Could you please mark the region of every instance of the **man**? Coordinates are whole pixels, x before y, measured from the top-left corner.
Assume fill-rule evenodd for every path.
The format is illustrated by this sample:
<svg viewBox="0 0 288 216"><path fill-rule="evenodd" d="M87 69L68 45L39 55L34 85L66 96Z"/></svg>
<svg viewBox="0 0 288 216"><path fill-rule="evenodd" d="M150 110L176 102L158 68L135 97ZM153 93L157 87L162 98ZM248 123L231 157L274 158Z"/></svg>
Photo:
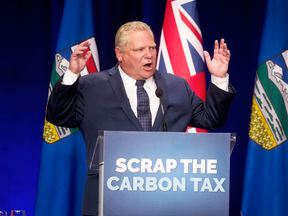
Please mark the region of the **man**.
<svg viewBox="0 0 288 216"><path fill-rule="evenodd" d="M163 89L163 95L162 99L168 131L185 132L187 127L190 126L207 129L217 129L223 125L227 116L229 106L236 91L228 82L228 66L230 59L230 52L222 39L219 46L218 41L215 41L214 56L212 61L208 52L204 52L207 66L212 76L212 84L210 84L205 102L200 99L191 89L187 82L182 78L166 73L159 72L155 67L156 63L156 46L153 34L149 26L139 21L123 24L117 32L115 39L115 52L119 64L110 69L99 73L84 76L79 78L79 74L84 68L87 61L91 56L91 52L84 53L89 45L88 40L82 43L72 52L69 68L63 77L58 80L50 97L47 112L47 120L56 125L67 127L79 127L85 141L87 153L87 164L90 163L99 130L124 131L162 131L163 117L159 98L154 94L157 88ZM85 186L83 205L83 215L97 215L98 178L98 174L88 169ZM148 100L145 110L141 110L140 103L137 98L140 91ZM134 84L145 80L144 85L139 87ZM142 121L143 111L149 120Z"/></svg>

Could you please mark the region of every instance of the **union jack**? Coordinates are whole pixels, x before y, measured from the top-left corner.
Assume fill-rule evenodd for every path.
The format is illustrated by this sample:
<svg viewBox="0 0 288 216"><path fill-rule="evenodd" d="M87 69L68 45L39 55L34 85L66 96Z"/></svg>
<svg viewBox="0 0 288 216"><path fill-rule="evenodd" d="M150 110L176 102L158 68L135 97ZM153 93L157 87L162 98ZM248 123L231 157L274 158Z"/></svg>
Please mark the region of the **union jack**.
<svg viewBox="0 0 288 216"><path fill-rule="evenodd" d="M206 86L204 66L204 61L202 37L196 4L196 0L167 0L166 8L160 42L159 51L157 59L157 69L161 71L171 73L181 77L185 78L195 93L203 100L205 100L206 94ZM197 128L197 132L204 131Z"/></svg>

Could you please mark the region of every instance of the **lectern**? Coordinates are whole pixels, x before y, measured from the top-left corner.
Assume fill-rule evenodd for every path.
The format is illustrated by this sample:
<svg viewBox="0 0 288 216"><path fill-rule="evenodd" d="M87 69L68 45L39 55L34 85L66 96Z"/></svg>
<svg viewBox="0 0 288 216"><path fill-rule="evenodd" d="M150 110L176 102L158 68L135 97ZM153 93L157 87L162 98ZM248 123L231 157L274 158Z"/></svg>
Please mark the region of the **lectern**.
<svg viewBox="0 0 288 216"><path fill-rule="evenodd" d="M205 215L222 216L229 215L229 181L230 159L230 133L202 133L192 134L188 133L158 132L126 132L102 131L98 138L93 157L90 165L90 169L99 169L99 215L110 216L136 215L143 216L165 216L169 215L178 216Z"/></svg>

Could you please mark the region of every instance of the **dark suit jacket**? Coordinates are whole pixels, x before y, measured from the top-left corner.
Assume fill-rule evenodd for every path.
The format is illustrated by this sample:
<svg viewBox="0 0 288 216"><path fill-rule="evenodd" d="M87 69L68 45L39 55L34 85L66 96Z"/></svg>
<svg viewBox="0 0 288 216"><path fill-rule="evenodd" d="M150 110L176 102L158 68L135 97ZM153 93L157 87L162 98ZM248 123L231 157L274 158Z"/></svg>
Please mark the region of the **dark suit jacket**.
<svg viewBox="0 0 288 216"><path fill-rule="evenodd" d="M58 80L50 97L47 110L47 120L53 124L68 127L79 127L85 141L87 154L87 165L90 162L98 134L98 130L123 131L143 131L142 127L132 110L126 94L121 76L116 65L112 69L101 72L80 77L72 86L66 86L61 84L62 78ZM204 103L191 89L186 80L174 75L160 72L156 70L154 76L157 87L163 89L163 94L162 99L167 127L167 131L180 132L185 132L188 126L212 130L222 127L226 119L230 104L236 92L233 87L229 84L229 92L223 91L211 83ZM97 174L88 170L85 186L83 209L84 214L91 215L97 214L97 181ZM163 116L160 106L152 129L154 131L163 131L162 122Z"/></svg>

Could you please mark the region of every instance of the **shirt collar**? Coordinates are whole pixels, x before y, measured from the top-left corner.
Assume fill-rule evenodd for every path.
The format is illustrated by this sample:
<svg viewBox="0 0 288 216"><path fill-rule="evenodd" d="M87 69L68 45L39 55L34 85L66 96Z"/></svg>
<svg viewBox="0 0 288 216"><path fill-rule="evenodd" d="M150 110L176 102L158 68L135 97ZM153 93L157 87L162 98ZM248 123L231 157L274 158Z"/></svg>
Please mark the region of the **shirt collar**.
<svg viewBox="0 0 288 216"><path fill-rule="evenodd" d="M131 87L133 88L135 86L136 82L137 81L133 78L132 78L125 73L120 66L121 65L118 65L118 69L123 80L124 81ZM155 83L154 77L152 75L151 77L147 79L145 84L147 84L149 86L153 85L153 83Z"/></svg>

